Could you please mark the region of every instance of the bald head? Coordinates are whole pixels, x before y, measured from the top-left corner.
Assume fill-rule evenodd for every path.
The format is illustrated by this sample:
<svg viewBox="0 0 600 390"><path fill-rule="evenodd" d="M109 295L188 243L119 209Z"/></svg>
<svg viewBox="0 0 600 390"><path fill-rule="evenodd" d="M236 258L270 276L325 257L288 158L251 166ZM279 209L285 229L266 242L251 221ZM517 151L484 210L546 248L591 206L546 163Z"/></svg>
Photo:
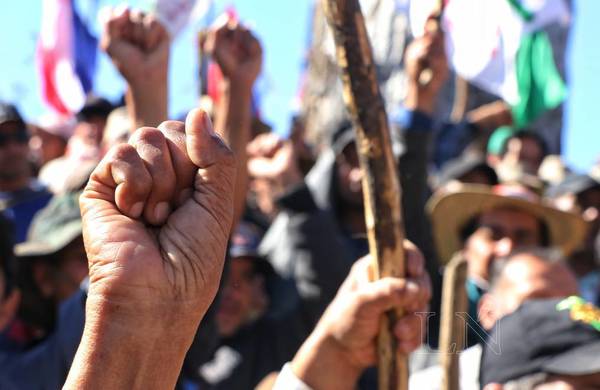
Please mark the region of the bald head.
<svg viewBox="0 0 600 390"><path fill-rule="evenodd" d="M577 281L574 274L564 261L548 250L533 250L516 253L497 263L496 269L492 271L491 287L489 292L482 299L479 312L482 324L485 328L491 328L499 318L516 310L525 300L539 298L549 298L564 297L579 294Z"/></svg>

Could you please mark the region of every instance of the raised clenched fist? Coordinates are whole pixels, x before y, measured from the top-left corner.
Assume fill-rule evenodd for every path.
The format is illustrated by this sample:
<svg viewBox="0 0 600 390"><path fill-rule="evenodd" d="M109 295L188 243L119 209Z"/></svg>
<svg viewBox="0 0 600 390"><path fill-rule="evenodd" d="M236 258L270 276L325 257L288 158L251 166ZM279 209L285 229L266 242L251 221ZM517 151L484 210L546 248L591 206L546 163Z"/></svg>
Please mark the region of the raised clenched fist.
<svg viewBox="0 0 600 390"><path fill-rule="evenodd" d="M104 30L100 42L100 46L110 57L114 65L125 79L130 83L143 82L148 83L154 79L167 77L169 54L170 38L164 26L152 15L146 15L138 11L132 11L125 7L117 7L104 16Z"/></svg>
<svg viewBox="0 0 600 390"><path fill-rule="evenodd" d="M219 66L226 80L237 83L242 83L247 86L251 87L260 73L262 65L262 48L260 43L250 30L235 21L222 19L212 28L205 34L201 42L202 50L206 53L212 56L215 61Z"/></svg>
<svg viewBox="0 0 600 390"><path fill-rule="evenodd" d="M127 318L139 318L143 321L154 318L171 318L180 327L195 329L213 299L219 284L232 217L235 164L231 151L214 131L206 113L197 110L190 113L185 124L180 122L164 122L157 128L141 128L135 132L128 143L116 146L106 155L94 172L80 199L84 227L83 231L90 272L88 308L95 307L99 313L116 310Z"/></svg>

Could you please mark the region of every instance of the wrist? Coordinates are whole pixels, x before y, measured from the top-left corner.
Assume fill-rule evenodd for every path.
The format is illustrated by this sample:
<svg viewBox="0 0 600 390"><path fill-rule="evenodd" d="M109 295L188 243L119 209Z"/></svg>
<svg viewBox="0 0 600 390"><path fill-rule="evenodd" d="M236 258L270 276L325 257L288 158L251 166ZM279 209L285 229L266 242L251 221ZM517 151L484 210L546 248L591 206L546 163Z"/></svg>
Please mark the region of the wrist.
<svg viewBox="0 0 600 390"><path fill-rule="evenodd" d="M220 82L219 86L219 90L222 97L229 98L233 98L242 99L250 101L252 96L252 89L253 83L248 83L247 81L240 78L233 78L225 78Z"/></svg>
<svg viewBox="0 0 600 390"><path fill-rule="evenodd" d="M86 320L82 339L74 360L73 367L64 388L173 388L183 363L183 358L192 341L199 319L195 321L175 311L153 310L142 304L136 309L91 293L86 302ZM101 371L96 367L102 367Z"/></svg>
<svg viewBox="0 0 600 390"><path fill-rule="evenodd" d="M413 84L408 86L408 91L407 96L405 100L405 107L410 110L415 111L420 111L430 115L434 114L437 97L433 94L427 91L423 91L421 86Z"/></svg>
<svg viewBox="0 0 600 390"><path fill-rule="evenodd" d="M365 367L362 367L354 362L349 358L348 353L334 338L323 331L317 326L315 330L302 346L291 363L292 370L296 376L314 390L329 389L350 389L355 387L357 382Z"/></svg>

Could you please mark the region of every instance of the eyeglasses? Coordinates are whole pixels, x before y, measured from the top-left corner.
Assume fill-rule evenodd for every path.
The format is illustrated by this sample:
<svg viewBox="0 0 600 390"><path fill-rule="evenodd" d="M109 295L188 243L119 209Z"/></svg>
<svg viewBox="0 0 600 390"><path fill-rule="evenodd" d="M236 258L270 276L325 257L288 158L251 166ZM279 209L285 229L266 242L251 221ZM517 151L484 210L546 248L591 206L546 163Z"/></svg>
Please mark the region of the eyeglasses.
<svg viewBox="0 0 600 390"><path fill-rule="evenodd" d="M0 133L0 147L5 147L11 140L15 142L20 144L24 144L27 143L29 138L27 133L24 131L16 131L18 132L8 133Z"/></svg>

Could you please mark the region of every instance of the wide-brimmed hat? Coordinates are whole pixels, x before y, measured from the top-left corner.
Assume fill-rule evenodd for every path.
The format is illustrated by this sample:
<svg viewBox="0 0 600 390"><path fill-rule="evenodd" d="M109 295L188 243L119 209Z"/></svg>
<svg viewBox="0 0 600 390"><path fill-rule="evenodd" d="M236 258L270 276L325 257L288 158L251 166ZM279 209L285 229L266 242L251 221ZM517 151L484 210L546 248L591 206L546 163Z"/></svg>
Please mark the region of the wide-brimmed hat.
<svg viewBox="0 0 600 390"><path fill-rule="evenodd" d="M548 227L550 246L560 248L566 256L581 245L586 235L587 225L579 215L558 210L542 204L536 195L518 186L499 185L492 187L483 185L463 184L456 183L442 191L435 193L429 201L427 207L432 222L433 236L441 264L449 261L453 254L462 248L461 230L476 217L489 210L504 208L520 210L541 220Z"/></svg>
<svg viewBox="0 0 600 390"><path fill-rule="evenodd" d="M28 232L27 241L17 245L15 248L15 255L20 258L27 258L51 255L63 249L77 238L82 235L82 223L78 200L81 192L77 192L54 196L46 207L39 212L34 218Z"/></svg>

